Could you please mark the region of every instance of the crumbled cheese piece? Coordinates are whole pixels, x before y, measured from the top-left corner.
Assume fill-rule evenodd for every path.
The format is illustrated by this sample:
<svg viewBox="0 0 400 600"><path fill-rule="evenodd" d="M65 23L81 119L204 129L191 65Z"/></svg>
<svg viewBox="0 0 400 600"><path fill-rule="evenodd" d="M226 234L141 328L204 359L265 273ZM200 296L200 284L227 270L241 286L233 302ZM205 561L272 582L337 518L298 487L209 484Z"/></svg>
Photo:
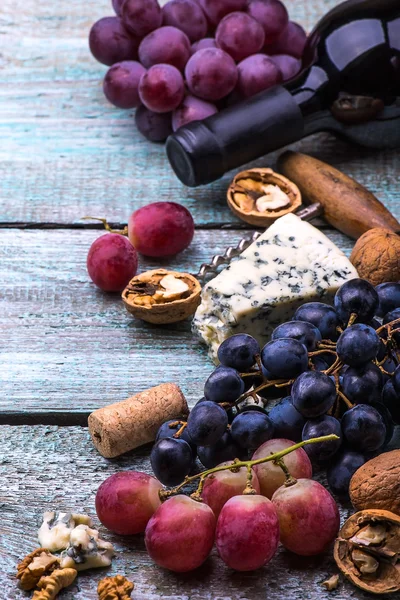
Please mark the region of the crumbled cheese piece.
<svg viewBox="0 0 400 600"><path fill-rule="evenodd" d="M71 532L77 524L83 524L92 525L92 521L88 516L72 513L59 513L54 511L44 512L43 522L38 533L38 538L41 546L53 552L65 549L68 546Z"/></svg>
<svg viewBox="0 0 400 600"><path fill-rule="evenodd" d="M68 547L61 555L60 560L61 568L73 568L79 571L86 570L92 568L105 567L111 564L114 551L112 544L100 539L98 531L85 525L80 525L72 530Z"/></svg>

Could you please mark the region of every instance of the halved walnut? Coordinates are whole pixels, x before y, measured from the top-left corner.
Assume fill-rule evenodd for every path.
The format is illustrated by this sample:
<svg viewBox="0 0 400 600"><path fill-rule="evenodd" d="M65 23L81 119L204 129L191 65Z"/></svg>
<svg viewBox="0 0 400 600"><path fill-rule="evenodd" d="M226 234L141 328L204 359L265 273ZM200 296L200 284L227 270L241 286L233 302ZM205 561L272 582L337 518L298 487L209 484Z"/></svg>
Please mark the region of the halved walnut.
<svg viewBox="0 0 400 600"><path fill-rule="evenodd" d="M80 525L71 531L69 545L60 557L60 563L62 568L73 568L79 571L86 570L92 568L105 567L111 564L114 551L112 544L101 539L97 530L89 528L87 525Z"/></svg>
<svg viewBox="0 0 400 600"><path fill-rule="evenodd" d="M200 302L201 285L193 275L162 269L158 269L145 272L133 278L123 292L122 297L126 309L136 317L148 322L156 324L165 324L181 321L194 314Z"/></svg>
<svg viewBox="0 0 400 600"><path fill-rule="evenodd" d="M53 555L45 548L39 548L34 551L25 557L17 567L17 576L21 589L26 591L31 590L36 587L37 584L42 576L50 574L59 567L59 562L57 557Z"/></svg>
<svg viewBox="0 0 400 600"><path fill-rule="evenodd" d="M300 191L296 185L288 179L268 168L255 168L238 173L228 188L227 197L228 205L235 215L249 224L260 226L267 226L280 217L296 210L300 207L302 200Z"/></svg>
<svg viewBox="0 0 400 600"><path fill-rule="evenodd" d="M339 568L348 579L357 586L366 591L377 594L382 594L399 591L400 587L400 517L388 511L371 509L361 511L351 516L343 526L335 543L334 558Z"/></svg>

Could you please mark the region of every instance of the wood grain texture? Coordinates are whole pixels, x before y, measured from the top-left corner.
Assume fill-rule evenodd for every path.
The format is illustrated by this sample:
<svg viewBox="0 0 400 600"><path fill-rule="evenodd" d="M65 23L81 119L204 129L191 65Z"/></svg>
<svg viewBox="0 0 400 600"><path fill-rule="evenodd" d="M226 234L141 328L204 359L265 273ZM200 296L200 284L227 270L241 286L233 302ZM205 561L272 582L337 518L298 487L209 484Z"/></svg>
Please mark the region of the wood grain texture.
<svg viewBox="0 0 400 600"><path fill-rule="evenodd" d="M111 462L101 457L92 446L87 430L79 428L35 427L4 427L0 428L0 503L1 509L0 532L1 585L0 599L24 600L28 596L17 590L14 577L17 562L37 546L37 531L43 511L52 509L85 512L95 517L94 498L99 484L109 475L119 470L132 469L150 472L147 447ZM343 581L333 594L321 587L321 582L336 571L331 552L319 557L306 559L294 556L281 549L268 566L255 572L235 573L224 565L214 551L203 567L192 573L178 576L156 567L146 553L141 535L124 539L113 535L100 528L105 538L115 544L117 556L110 569L94 570L80 575L75 585L61 595L64 600L95 600L97 596L95 592L98 580L110 573L122 573L135 582L134 600L274 600L327 600L331 598L338 600L368 600L371 596L362 592ZM349 507L341 507L342 523L349 513ZM391 599L400 600L400 594L392 594Z"/></svg>

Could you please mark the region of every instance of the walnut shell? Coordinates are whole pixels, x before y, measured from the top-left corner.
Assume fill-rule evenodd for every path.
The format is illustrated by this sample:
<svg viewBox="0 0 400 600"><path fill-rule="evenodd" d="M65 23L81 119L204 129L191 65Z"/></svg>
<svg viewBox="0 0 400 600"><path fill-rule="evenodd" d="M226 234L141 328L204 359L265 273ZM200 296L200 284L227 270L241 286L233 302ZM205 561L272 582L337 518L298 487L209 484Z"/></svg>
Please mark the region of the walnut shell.
<svg viewBox="0 0 400 600"><path fill-rule="evenodd" d="M301 192L295 184L285 177L275 172L269 168L256 168L244 171L237 174L230 185L227 192L227 202L229 207L235 215L244 221L252 225L257 226L267 227L280 217L297 210L302 203ZM269 185L277 187L282 192L280 205L275 208L271 208L261 211L256 209L256 201L266 194L264 187Z"/></svg>
<svg viewBox="0 0 400 600"><path fill-rule="evenodd" d="M347 520L340 531L334 547L334 558L341 572L356 586L370 593L379 594L392 593L400 590L400 517L391 512L382 510L368 509L354 514Z"/></svg>
<svg viewBox="0 0 400 600"><path fill-rule="evenodd" d="M393 232L382 228L375 228L366 232L359 238L354 247L350 260L357 270L360 278L367 279L373 286L386 282L398 281L400 278L400 236Z"/></svg>
<svg viewBox="0 0 400 600"><path fill-rule="evenodd" d="M394 450L382 454L370 460L360 467L354 474L350 482L349 491L351 501L355 509L360 510L371 508L386 510L393 512L400 515L400 450Z"/></svg>
<svg viewBox="0 0 400 600"><path fill-rule="evenodd" d="M190 274L162 269L157 269L142 273L132 279L122 293L122 299L127 310L136 317L150 323L157 324L167 324L181 321L193 315L200 303L201 286L198 280ZM164 300L162 296L160 281L167 276L172 276L177 280L186 284L187 290L183 292ZM153 304L152 298L158 298Z"/></svg>

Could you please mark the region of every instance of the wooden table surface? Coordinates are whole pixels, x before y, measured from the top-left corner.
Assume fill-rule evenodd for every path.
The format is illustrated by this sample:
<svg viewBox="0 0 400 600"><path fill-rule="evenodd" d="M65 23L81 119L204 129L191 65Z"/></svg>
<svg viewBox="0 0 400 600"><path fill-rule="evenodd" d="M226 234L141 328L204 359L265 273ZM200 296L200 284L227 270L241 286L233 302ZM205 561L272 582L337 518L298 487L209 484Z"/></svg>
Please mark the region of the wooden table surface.
<svg viewBox="0 0 400 600"><path fill-rule="evenodd" d="M130 319L117 297L99 292L88 280L85 265L88 247L101 233L98 227L80 219L86 215L105 216L114 224L125 224L132 210L155 200L172 200L184 204L195 217L196 232L192 247L168 263L170 267L195 272L201 263L246 235L246 227L228 212L224 197L229 175L212 185L197 189L186 189L171 172L161 145L150 144L136 132L131 114L111 107L102 96L101 81L106 69L94 61L87 48L87 34L93 21L112 13L108 0L61 0L52 3L39 0L2 0L0 11L0 253L1 299L0 322L0 598L6 600L29 597L17 589L14 577L16 562L37 546L36 532L44 509L85 511L94 516L94 496L100 481L115 471L129 468L150 471L147 447L112 461L103 459L93 448L85 424L88 412L164 381L179 382L191 405L201 396L203 383L212 368L205 352L191 336L189 323L160 328ZM335 570L330 554L303 561L281 550L268 567L255 573L240 574L229 571L215 555L197 572L179 577L156 568L148 557L141 537L124 540L101 531L115 543L118 553L110 572L125 574L136 583L133 599L210 600L313 600L331 597L319 584ZM330 162L365 183L400 219L399 160L397 152L373 152L357 149L322 133L293 146ZM319 16L339 2L335 0L287 0L291 16L309 29ZM60 599L95 600L97 581L105 575L104 570L84 574ZM345 582L331 596L337 600L369 598ZM340 233L327 229L328 235L349 254L353 243ZM256 163L274 166L278 152ZM140 270L159 265L156 261L141 259ZM343 518L350 509L343 506Z"/></svg>

